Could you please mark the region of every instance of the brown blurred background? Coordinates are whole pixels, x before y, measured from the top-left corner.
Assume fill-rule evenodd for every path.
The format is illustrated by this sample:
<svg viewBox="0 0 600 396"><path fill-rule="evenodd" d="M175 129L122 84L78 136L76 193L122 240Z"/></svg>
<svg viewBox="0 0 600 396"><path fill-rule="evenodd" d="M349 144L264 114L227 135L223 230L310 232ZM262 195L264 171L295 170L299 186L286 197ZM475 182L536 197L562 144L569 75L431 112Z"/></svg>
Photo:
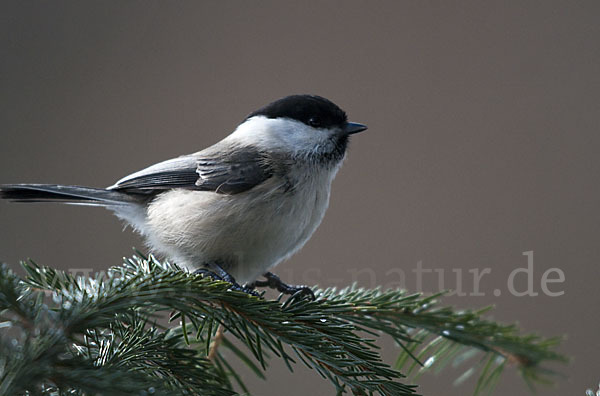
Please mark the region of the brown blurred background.
<svg viewBox="0 0 600 396"><path fill-rule="evenodd" d="M434 270L423 275L422 289L429 292L457 287L456 274L468 296L451 296L445 302L467 308L496 304L493 319L519 323L524 329L548 336L569 335L561 350L574 358L555 389L543 388L543 395L581 395L600 380L599 354L600 190L598 186L600 137L600 2L537 2L313 1L300 4L278 1L128 2L3 1L0 5L1 95L0 182L43 182L103 186L152 163L206 147L228 134L249 112L277 98L294 93L316 93L332 99L348 112L351 120L368 124L370 130L353 138L349 157L334 184L330 208L321 227L304 249L277 271L291 282L343 286L355 281L364 286L404 284L411 291L419 288L415 267ZM19 260L30 257L42 264L67 269L104 270L144 244L103 209L49 205L19 205L0 202L0 259L17 269ZM291 375L279 361L273 361L264 383L245 370L255 395L333 394L333 388L315 373L300 367ZM455 389L449 385L462 371L450 371L438 376L426 375L419 380L423 395L463 395L472 393L473 381ZM535 296L516 297L506 284L513 269L527 266L526 251L533 251ZM511 369L505 373L495 394L527 395L525 384ZM565 282L549 284L550 291L563 294L552 298L540 288L542 276L550 267L563 270ZM481 296L474 296L469 269L491 270L480 282ZM383 354L391 363L398 351L388 342ZM519 292L528 286L523 272L514 285Z"/></svg>

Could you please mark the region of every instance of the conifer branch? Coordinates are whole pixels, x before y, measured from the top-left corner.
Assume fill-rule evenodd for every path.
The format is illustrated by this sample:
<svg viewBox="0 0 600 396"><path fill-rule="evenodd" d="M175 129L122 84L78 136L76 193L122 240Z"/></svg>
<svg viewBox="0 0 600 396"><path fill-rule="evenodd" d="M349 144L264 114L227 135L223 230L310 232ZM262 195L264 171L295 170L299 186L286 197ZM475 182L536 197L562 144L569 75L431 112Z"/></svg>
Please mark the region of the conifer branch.
<svg viewBox="0 0 600 396"><path fill-rule="evenodd" d="M94 278L82 278L31 263L23 263L28 275L24 281L3 266L0 275L0 394L92 394L110 389L112 395L151 390L154 394L211 395L233 395L236 388L249 391L223 353L224 349L236 356L261 378L271 355L280 358L290 369L300 361L331 381L338 393L351 392L357 395L375 394L399 396L416 395L416 390L397 369L407 369L408 374L418 367L441 367L449 361L466 361L476 350L484 355L477 392L490 388L508 362L513 362L530 381L544 380L547 373L540 364L551 361L565 361L555 350L559 340L519 335L517 327L500 325L480 318L484 311L459 311L435 305L439 296L426 297L399 290L368 290L356 288L315 290L316 301L290 299L285 302L266 300L231 290L228 283L190 274L153 258L135 256L124 264ZM382 333L391 336L403 350L394 369L382 361L374 341ZM158 324L161 314L170 314L180 325L164 328Z"/></svg>

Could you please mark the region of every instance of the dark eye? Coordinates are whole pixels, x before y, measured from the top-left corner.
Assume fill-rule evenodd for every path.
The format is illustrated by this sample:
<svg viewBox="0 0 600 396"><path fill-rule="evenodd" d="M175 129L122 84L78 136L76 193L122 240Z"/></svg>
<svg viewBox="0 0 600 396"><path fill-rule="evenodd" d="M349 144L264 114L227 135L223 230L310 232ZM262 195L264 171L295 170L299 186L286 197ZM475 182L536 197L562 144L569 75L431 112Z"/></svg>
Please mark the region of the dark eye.
<svg viewBox="0 0 600 396"><path fill-rule="evenodd" d="M313 117L308 120L308 124L313 127L320 127L321 125L321 121L318 119Z"/></svg>

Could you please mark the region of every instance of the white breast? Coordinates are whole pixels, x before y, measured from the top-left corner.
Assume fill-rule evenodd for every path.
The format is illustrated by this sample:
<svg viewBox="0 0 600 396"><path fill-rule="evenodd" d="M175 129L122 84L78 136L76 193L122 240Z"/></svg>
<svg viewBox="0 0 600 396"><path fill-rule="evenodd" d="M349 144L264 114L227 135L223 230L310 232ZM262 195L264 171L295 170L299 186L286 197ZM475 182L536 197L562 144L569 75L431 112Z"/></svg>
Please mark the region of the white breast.
<svg viewBox="0 0 600 396"><path fill-rule="evenodd" d="M274 177L246 192L234 195L224 195L211 192L176 189L161 194L148 208L146 220L145 235L152 250L165 256L179 265L190 270L197 269L208 262L215 261L220 264L240 283L250 282L293 254L305 244L321 222L328 206L331 183L339 166L332 169L315 170L309 177L296 180L294 191L285 191L283 181Z"/></svg>

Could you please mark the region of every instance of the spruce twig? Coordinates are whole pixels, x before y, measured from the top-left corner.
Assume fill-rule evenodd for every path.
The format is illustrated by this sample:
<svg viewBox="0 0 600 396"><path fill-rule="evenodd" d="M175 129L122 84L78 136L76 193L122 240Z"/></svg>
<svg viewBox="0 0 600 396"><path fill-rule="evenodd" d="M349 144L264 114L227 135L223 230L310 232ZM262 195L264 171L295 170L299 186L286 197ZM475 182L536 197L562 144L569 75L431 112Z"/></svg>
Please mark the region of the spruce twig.
<svg viewBox="0 0 600 396"><path fill-rule="evenodd" d="M223 340L225 329L224 325L223 324L219 324L216 334L214 338L211 343L209 351L208 356L207 356L210 361L214 361L217 355L218 349L221 344Z"/></svg>
<svg viewBox="0 0 600 396"><path fill-rule="evenodd" d="M507 362L512 360L526 375L526 379L539 382L547 377L542 364L549 361L564 361L564 357L554 351L559 340L519 334L517 327L502 325L482 319L483 311L459 311L437 305L438 296L425 297L400 290L369 290L357 288L315 290L316 301L294 300L287 303L262 299L229 289L228 283L187 273L166 262L135 256L123 265L89 280L31 263L23 264L29 276L22 281L3 265L0 277L0 394L94 394L99 389L115 394L149 391L159 394L233 395L236 387L247 393L246 386L223 353L223 347L240 359L261 378L271 356L279 357L290 369L300 361L328 379L339 393L415 396L416 390L398 370L413 362L412 367L442 367L450 361L464 363L475 350L485 355L476 393L492 387ZM375 340L382 333L391 336L403 349L395 370L381 360ZM172 319L180 319L180 326L164 328L156 323L162 312L176 312ZM230 341L230 337L236 338L248 353ZM43 291L51 295L50 302Z"/></svg>

